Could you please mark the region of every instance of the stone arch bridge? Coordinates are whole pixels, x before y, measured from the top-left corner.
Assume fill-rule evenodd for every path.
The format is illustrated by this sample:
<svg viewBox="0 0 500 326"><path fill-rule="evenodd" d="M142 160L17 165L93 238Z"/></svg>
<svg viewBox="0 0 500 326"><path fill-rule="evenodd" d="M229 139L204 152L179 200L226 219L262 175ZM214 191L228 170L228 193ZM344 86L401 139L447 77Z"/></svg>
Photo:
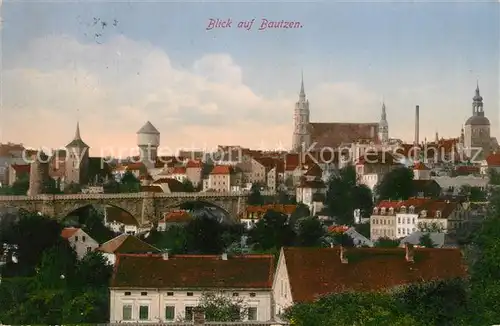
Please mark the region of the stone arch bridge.
<svg viewBox="0 0 500 326"><path fill-rule="evenodd" d="M224 210L236 221L236 217L246 209L248 192L231 192L223 193L217 192L195 193L163 193L144 192L138 193L96 194L49 195L25 196L0 196L0 207L13 207L27 210L40 212L45 215L57 218L63 218L72 212L80 208L90 205L110 205L124 210L134 216L141 226L162 218L163 214L187 202L197 201L218 207Z"/></svg>

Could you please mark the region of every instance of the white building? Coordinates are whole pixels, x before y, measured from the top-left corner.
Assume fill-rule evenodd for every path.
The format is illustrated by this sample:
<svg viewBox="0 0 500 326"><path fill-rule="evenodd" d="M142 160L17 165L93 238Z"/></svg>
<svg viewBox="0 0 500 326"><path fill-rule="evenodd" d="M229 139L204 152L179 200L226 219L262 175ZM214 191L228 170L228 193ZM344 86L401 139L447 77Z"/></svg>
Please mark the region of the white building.
<svg viewBox="0 0 500 326"><path fill-rule="evenodd" d="M193 321L193 309L199 304L203 294L207 292L222 292L240 303L248 310L245 320L269 321L273 318L272 307L272 285L274 274L273 255L254 255L229 257L225 254L218 256L181 255L177 256L165 254L155 255L118 255L110 289L110 322L154 322Z"/></svg>
<svg viewBox="0 0 500 326"><path fill-rule="evenodd" d="M63 229L60 236L67 240L75 251L78 259L82 259L86 254L93 251L99 247L99 243L91 237L85 232L79 228L69 227Z"/></svg>

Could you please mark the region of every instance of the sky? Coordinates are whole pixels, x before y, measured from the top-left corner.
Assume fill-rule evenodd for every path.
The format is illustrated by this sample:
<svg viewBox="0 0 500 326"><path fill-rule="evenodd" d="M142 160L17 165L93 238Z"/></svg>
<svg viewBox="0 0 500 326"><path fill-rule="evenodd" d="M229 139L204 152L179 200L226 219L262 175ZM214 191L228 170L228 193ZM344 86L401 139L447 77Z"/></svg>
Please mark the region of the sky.
<svg viewBox="0 0 500 326"><path fill-rule="evenodd" d="M179 149L209 149L219 144L244 146L258 149L289 148L292 140L294 103L298 100L302 70L313 122L379 122L382 100L386 103L390 137L412 142L414 133L414 107L420 105L420 138L434 139L437 131L440 137L458 137L463 124L472 112L472 98L478 80L484 102L485 115L491 120L492 136L498 136L500 105L499 61L500 55L500 7L498 2L373 2L210 2L16 1L2 1L1 51L2 57L1 82L0 142L19 142L32 147L61 147L72 141L78 120L83 140L91 147L92 156L136 149L136 132L148 119L160 130L162 154L174 153ZM263 20L300 22L301 28L258 30ZM206 30L210 19L233 20L232 27ZM250 30L237 27L238 21L254 21Z"/></svg>

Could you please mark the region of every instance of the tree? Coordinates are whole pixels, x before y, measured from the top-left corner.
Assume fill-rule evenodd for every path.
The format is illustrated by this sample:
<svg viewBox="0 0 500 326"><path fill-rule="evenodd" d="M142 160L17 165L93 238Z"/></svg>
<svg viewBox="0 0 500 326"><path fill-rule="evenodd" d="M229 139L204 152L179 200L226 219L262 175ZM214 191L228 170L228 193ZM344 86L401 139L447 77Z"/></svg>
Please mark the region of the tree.
<svg viewBox="0 0 500 326"><path fill-rule="evenodd" d="M412 170L406 167L400 167L391 171L384 176L379 184L376 185L375 190L377 196L379 200L405 200L414 195L414 175Z"/></svg>
<svg viewBox="0 0 500 326"><path fill-rule="evenodd" d="M18 262L14 264L9 262L3 267L3 276L33 276L35 273L35 267L39 264L43 252L47 249L54 246L60 241L60 237L62 226L56 221L48 217L21 210L19 213L19 220L13 224L11 228L0 230L0 243L5 243L19 246L15 251Z"/></svg>
<svg viewBox="0 0 500 326"><path fill-rule="evenodd" d="M268 210L249 232L249 243L253 244L256 250L268 250L274 248L278 249L284 246L288 246L292 244L294 240L295 234L291 226L287 223L288 217L284 214L272 210Z"/></svg>
<svg viewBox="0 0 500 326"><path fill-rule="evenodd" d="M318 247L323 245L323 240L326 232L324 228L318 218L314 217L306 217L299 220L297 229L296 244L297 246L308 247Z"/></svg>
<svg viewBox="0 0 500 326"><path fill-rule="evenodd" d="M86 209L82 210L82 213L79 217L79 222L82 226L82 229L99 243L103 243L115 237L116 235L115 233L104 225L104 216L103 212L98 210L92 206L88 206Z"/></svg>
<svg viewBox="0 0 500 326"><path fill-rule="evenodd" d="M140 192L141 186L139 179L137 179L135 175L130 171L126 171L122 177L121 180L119 190L120 188L120 192L125 193L135 193Z"/></svg>
<svg viewBox="0 0 500 326"><path fill-rule="evenodd" d="M103 185L103 189L104 193L119 193L120 191L120 183L119 183L114 179L110 179L108 182Z"/></svg>
<svg viewBox="0 0 500 326"><path fill-rule="evenodd" d="M43 252L40 264L37 270L36 280L40 289L59 289L64 287L68 281L73 281L73 277L75 276L76 254L67 241L61 239L58 243Z"/></svg>
<svg viewBox="0 0 500 326"><path fill-rule="evenodd" d="M331 176L327 184L326 205L331 216L336 219L337 224L344 225L353 225L354 221L354 210L358 208L362 210L362 214L368 214L365 212L371 212L371 208L373 205L371 193L369 189L366 186L357 184L357 179L356 172L353 166L348 166L341 169L338 174Z"/></svg>
<svg viewBox="0 0 500 326"><path fill-rule="evenodd" d="M61 194L62 192L59 187L55 179L54 179L50 177L49 178L45 180L43 184L43 188L42 193L47 194Z"/></svg>
<svg viewBox="0 0 500 326"><path fill-rule="evenodd" d="M436 245L432 240L429 233L425 233L420 237L419 241L419 245L426 248L435 248L436 246Z"/></svg>
<svg viewBox="0 0 500 326"><path fill-rule="evenodd" d="M69 194L74 194L81 193L82 191L81 185L77 184L78 183L71 182L71 183L64 187L64 193Z"/></svg>
<svg viewBox="0 0 500 326"><path fill-rule="evenodd" d="M88 287L97 288L102 288L107 289L113 271L112 267L104 256L100 252L94 251L93 252L87 253L81 260L76 263L76 273L75 282L73 282L73 287L84 288Z"/></svg>
<svg viewBox="0 0 500 326"><path fill-rule="evenodd" d="M309 217L311 216L311 214L308 206L302 203L297 203L296 208L292 213L289 218L289 224L293 227L295 227L298 220L302 218Z"/></svg>
<svg viewBox="0 0 500 326"><path fill-rule="evenodd" d="M192 182L188 179L184 179L182 185L183 183L183 191L186 192L195 192L195 188Z"/></svg>
<svg viewBox="0 0 500 326"><path fill-rule="evenodd" d="M67 324L80 324L101 323L105 323L109 314L109 296L107 290L91 289L87 289L86 291L70 297L65 302L62 308L62 320Z"/></svg>
<svg viewBox="0 0 500 326"><path fill-rule="evenodd" d="M216 292L207 292L202 294L198 307L204 311L206 320L210 322L235 322L243 320L246 316L248 311L244 301L239 298L235 300L222 291L218 291Z"/></svg>
<svg viewBox="0 0 500 326"><path fill-rule="evenodd" d="M10 194L13 195L26 195L28 191L29 187L29 174L25 173L22 173L12 185L10 188Z"/></svg>
<svg viewBox="0 0 500 326"><path fill-rule="evenodd" d="M349 235L344 232L332 232L327 235L327 241L331 244L337 246L350 247L354 247L354 243L353 239Z"/></svg>
<svg viewBox="0 0 500 326"><path fill-rule="evenodd" d="M218 221L213 218L204 215L193 219L186 225L186 240L187 248L189 253L206 254L219 254L224 251L224 245L222 237L224 230L223 226Z"/></svg>
<svg viewBox="0 0 500 326"><path fill-rule="evenodd" d="M500 173L495 169L489 169L488 172L489 179L489 183L492 185L500 185Z"/></svg>
<svg viewBox="0 0 500 326"><path fill-rule="evenodd" d="M260 186L257 184L253 184L251 188L250 193L248 199L248 205L263 205L264 203L264 199L260 192Z"/></svg>
<svg viewBox="0 0 500 326"><path fill-rule="evenodd" d="M150 231L149 236L144 240L148 243L160 249L168 250L169 253L176 254L183 254L187 253L188 249L187 241L187 234L186 227L182 225L172 225L164 231L160 232L155 230Z"/></svg>
<svg viewBox="0 0 500 326"><path fill-rule="evenodd" d="M384 237L382 237L377 240L374 245L375 247L390 248L394 248L399 246L399 241Z"/></svg>

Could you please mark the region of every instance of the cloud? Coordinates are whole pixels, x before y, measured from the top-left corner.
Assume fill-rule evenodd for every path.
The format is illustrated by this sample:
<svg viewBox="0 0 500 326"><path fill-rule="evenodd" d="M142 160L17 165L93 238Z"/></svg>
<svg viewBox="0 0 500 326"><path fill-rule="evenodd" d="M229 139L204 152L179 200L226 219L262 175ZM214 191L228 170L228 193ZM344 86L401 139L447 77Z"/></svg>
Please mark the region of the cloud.
<svg viewBox="0 0 500 326"><path fill-rule="evenodd" d="M239 144L244 146L272 148L291 145L294 103L297 99L298 90L283 90L276 84L276 96L266 97L257 94L243 82L244 69L229 55L223 53L207 54L196 60L187 68L176 68L165 51L148 43L131 40L123 36L115 36L105 43L82 43L67 35L51 35L32 41L28 49L19 55L14 66L3 68L3 140L20 141L30 146L63 146L73 138L78 110L83 139L92 147L91 155L99 155L101 148L135 148L137 131L148 119L160 130L162 145L172 150L185 147L196 148L211 148L219 144ZM306 90L311 101L312 121L378 121L381 96L355 83L345 82L332 84L322 84Z"/></svg>

